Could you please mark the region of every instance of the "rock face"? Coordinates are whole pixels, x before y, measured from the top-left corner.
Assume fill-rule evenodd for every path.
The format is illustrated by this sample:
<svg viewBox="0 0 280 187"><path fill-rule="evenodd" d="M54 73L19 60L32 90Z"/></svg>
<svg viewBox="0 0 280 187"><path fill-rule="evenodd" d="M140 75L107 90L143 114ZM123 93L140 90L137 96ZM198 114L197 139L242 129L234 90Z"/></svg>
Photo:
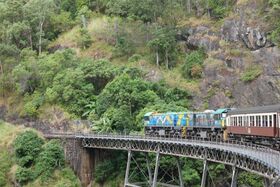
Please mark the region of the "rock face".
<svg viewBox="0 0 280 187"><path fill-rule="evenodd" d="M258 28L252 28L248 26L247 27L245 23L238 19L239 20L226 20L223 25L221 29L221 39L224 39L225 41L236 42L243 42L243 43L248 49L252 50L256 50L261 48L267 46L268 43L267 38L265 32L262 31Z"/></svg>
<svg viewBox="0 0 280 187"><path fill-rule="evenodd" d="M208 27L204 26L198 26L198 27L190 29L189 28L188 35L189 35L187 39L186 43L189 48L202 48L206 50L208 52L216 50L220 47L219 45L219 41L220 39L217 34L209 29Z"/></svg>
<svg viewBox="0 0 280 187"><path fill-rule="evenodd" d="M202 108L204 103L200 101L203 100L208 104L209 108L230 107L235 107L258 106L274 104L279 103L280 99L280 50L276 47L271 47L269 48L264 48L251 52L252 58L247 67L254 66L258 66L262 69L262 74L254 80L247 82L245 82L240 79L240 74L247 70L245 69L246 63L242 57L236 58L231 60L230 65L227 63L226 59L222 60L215 64L205 64L204 73L204 78L200 84L201 95L195 98L201 102L195 101L194 104L196 109Z"/></svg>
<svg viewBox="0 0 280 187"><path fill-rule="evenodd" d="M241 33L241 37L244 43L247 47L248 48L252 50L256 50L260 48L265 47L265 46L267 42L266 36L265 36L264 32L260 32L258 28L256 29L248 27L247 26L246 33Z"/></svg>
<svg viewBox="0 0 280 187"><path fill-rule="evenodd" d="M269 48L263 48L252 53L254 57L254 63L260 65L263 71L262 75L255 80L249 83L244 83L240 81L235 86L233 90L233 95L235 99L237 104L241 106L251 106L249 105L257 106L273 104L279 103L280 99L280 74L279 70L280 66L279 61L280 63L280 52L279 48L275 47Z"/></svg>
<svg viewBox="0 0 280 187"><path fill-rule="evenodd" d="M200 83L200 88L199 92L193 94L194 98L193 107L198 110L207 108L232 107L258 106L279 103L280 99L280 50L268 38L266 33L267 29L265 21L259 15L259 11L258 3L246 3L235 8L232 15L224 20L220 27L214 26L206 22L204 25L196 26L186 29L188 34L185 34L185 44L189 50L195 50L202 47L206 52L209 58L204 62L203 78ZM262 74L255 77L249 81L242 81L241 77L250 71L253 67L257 67Z"/></svg>

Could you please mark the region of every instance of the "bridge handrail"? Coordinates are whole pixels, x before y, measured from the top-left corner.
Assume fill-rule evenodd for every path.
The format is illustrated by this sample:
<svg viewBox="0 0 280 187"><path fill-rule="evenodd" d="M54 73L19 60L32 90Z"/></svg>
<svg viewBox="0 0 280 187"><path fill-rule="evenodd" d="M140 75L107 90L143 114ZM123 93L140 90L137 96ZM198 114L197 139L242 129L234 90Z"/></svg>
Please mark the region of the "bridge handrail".
<svg viewBox="0 0 280 187"><path fill-rule="evenodd" d="M102 138L119 138L117 139L123 138L128 139L126 138L135 139L141 139L148 140L146 139L170 141L179 142L195 142L213 144L236 146L244 148L248 148L263 151L280 155L280 152L277 151L272 149L265 146L255 144L248 142L243 142L235 140L217 141L219 140L206 140L202 138L196 137L187 138L187 139L179 137L154 137L146 136L142 134L132 134L112 133L96 133L90 132L92 133L88 133L76 132L78 133L70 132L52 132L49 134L45 134L46 137L56 136L59 137L67 136L72 137L96 138L94 137Z"/></svg>

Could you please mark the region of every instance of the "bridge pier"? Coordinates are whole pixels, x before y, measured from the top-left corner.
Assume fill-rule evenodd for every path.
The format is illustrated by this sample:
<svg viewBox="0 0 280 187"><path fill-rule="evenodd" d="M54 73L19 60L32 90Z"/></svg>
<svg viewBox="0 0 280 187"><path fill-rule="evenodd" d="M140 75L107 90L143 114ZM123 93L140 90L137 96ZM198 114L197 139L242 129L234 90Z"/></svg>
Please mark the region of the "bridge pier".
<svg viewBox="0 0 280 187"><path fill-rule="evenodd" d="M82 141L77 139L73 139L65 141L64 142L64 148L65 158L66 160L74 171L74 172L79 178L83 187L91 186L91 183L93 179L93 175L95 168L96 165L103 160L106 154L106 151L98 149L92 149L84 148L82 145Z"/></svg>
<svg viewBox="0 0 280 187"><path fill-rule="evenodd" d="M204 165L203 168L203 172L201 184L201 187L205 187L206 183L208 168L208 163L207 159L204 159L203 164Z"/></svg>

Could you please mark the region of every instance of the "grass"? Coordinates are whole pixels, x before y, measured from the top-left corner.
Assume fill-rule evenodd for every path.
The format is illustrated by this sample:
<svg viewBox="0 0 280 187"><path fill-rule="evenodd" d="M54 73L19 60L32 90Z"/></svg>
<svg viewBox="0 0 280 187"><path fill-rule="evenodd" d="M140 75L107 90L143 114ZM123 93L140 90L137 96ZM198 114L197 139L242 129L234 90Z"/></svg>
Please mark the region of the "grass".
<svg viewBox="0 0 280 187"><path fill-rule="evenodd" d="M16 136L20 131L21 128L20 127L16 127L10 124L0 121L0 186L12 186L12 184L10 184L10 180L12 177L10 170L11 170L12 166L15 163L13 154L11 150L11 145L14 140Z"/></svg>
<svg viewBox="0 0 280 187"><path fill-rule="evenodd" d="M195 17L191 17L187 19L182 20L179 24L179 27L183 27L188 26L196 27L202 25L209 25L213 24L213 21L211 19L210 20L208 16L204 16L200 18Z"/></svg>
<svg viewBox="0 0 280 187"><path fill-rule="evenodd" d="M246 70L245 68L245 72L241 75L241 80L244 82L250 82L254 80L259 77L262 73L262 68L260 66L254 65L250 67L249 66Z"/></svg>
<svg viewBox="0 0 280 187"><path fill-rule="evenodd" d="M27 184L26 187L40 186L49 187L77 187L81 186L80 182L79 181L73 172L69 167L67 167L60 170L57 170L53 173L52 178L48 179L46 182L42 183L39 178L36 180Z"/></svg>
<svg viewBox="0 0 280 187"><path fill-rule="evenodd" d="M0 122L0 148L2 147L7 148L11 145L17 134L21 131L22 131L22 127L17 127L10 124L4 122Z"/></svg>

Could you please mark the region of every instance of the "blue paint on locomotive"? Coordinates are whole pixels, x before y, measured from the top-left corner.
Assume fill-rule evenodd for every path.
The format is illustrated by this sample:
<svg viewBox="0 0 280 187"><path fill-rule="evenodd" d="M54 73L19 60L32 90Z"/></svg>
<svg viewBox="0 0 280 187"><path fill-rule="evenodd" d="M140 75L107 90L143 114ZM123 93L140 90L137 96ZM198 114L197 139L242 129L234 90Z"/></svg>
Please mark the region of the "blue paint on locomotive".
<svg viewBox="0 0 280 187"><path fill-rule="evenodd" d="M145 120L145 124L148 126L159 126L163 127L172 126L186 126L187 124L187 113L185 112L180 112L176 113L174 112L170 112L168 113L149 113L145 114L144 118Z"/></svg>
<svg viewBox="0 0 280 187"><path fill-rule="evenodd" d="M225 124L225 116L222 116L227 113L228 109L219 109L213 112L176 112L160 113L156 113L150 112L145 114L144 118L146 127L147 126L168 127L175 126L173 127L180 126L196 128L223 128Z"/></svg>

